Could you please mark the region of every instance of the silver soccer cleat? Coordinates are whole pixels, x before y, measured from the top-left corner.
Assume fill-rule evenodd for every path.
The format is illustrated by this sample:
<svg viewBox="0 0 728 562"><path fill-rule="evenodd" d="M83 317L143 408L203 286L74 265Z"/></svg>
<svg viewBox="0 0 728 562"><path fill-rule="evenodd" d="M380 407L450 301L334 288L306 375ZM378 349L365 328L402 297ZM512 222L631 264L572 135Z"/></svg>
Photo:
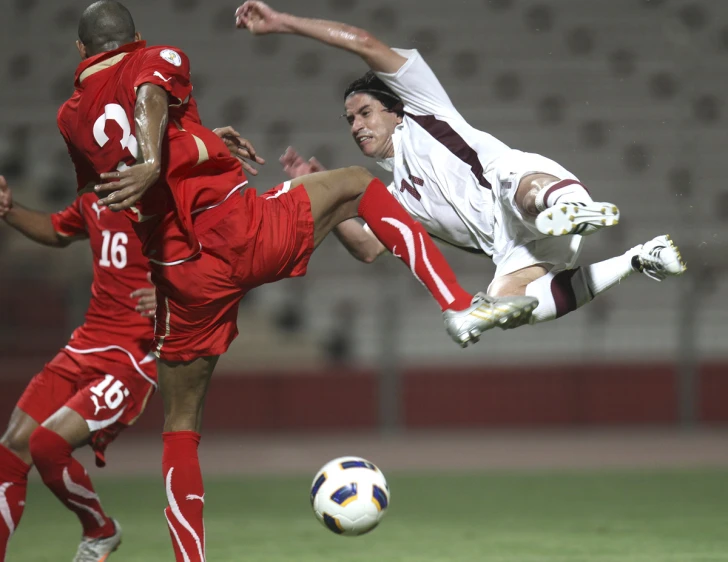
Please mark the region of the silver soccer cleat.
<svg viewBox="0 0 728 562"><path fill-rule="evenodd" d="M121 542L122 536L122 531L121 527L117 521L113 520L115 528L115 533L111 537L95 539L83 537L73 561L74 562L103 562L107 560L111 553L117 550Z"/></svg>
<svg viewBox="0 0 728 562"><path fill-rule="evenodd" d="M476 343L482 333L493 328L512 329L528 323L532 313L538 305L538 299L527 296L492 297L478 292L473 299L471 306L465 310L457 311L448 310L444 312L443 316L447 331L454 341L464 348L470 343Z"/></svg>
<svg viewBox="0 0 728 562"><path fill-rule="evenodd" d="M687 268L679 250L668 235L661 235L633 249L632 265L635 270L658 282L663 280L667 277L680 275L685 272Z"/></svg>
<svg viewBox="0 0 728 562"><path fill-rule="evenodd" d="M599 202L583 203L579 202L575 203L563 202L555 205L539 213L535 222L537 229L543 234L551 236L560 236L574 234L586 236L605 228L618 225L620 216L618 207L611 203Z"/></svg>

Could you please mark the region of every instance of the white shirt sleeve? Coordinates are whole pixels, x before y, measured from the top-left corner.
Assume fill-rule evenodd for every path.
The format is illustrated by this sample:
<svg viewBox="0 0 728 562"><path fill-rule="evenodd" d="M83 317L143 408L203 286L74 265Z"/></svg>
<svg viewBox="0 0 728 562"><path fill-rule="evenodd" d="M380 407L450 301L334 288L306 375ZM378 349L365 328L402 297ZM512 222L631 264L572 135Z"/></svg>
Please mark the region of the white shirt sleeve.
<svg viewBox="0 0 728 562"><path fill-rule="evenodd" d="M410 50L393 48L393 51L408 59L396 73L375 72L375 74L384 82L401 98L406 112L418 115L433 115L447 117L459 114L442 86L432 70L422 57L417 50Z"/></svg>

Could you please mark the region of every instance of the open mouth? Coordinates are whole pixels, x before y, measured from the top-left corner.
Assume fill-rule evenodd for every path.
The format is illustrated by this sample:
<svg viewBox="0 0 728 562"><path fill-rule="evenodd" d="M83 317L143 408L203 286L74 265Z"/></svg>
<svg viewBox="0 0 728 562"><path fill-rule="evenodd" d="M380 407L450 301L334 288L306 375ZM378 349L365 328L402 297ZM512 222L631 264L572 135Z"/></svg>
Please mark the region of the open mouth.
<svg viewBox="0 0 728 562"><path fill-rule="evenodd" d="M364 135L364 136L359 137L358 136L357 141L360 146L363 146L372 142L373 141L373 137Z"/></svg>

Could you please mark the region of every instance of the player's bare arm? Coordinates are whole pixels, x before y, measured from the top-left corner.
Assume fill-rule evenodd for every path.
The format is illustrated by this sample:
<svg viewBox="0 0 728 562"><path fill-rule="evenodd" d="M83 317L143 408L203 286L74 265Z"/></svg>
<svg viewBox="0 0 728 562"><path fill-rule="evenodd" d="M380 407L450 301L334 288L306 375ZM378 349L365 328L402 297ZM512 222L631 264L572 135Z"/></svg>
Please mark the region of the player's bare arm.
<svg viewBox="0 0 728 562"><path fill-rule="evenodd" d="M167 92L159 86L147 83L140 86L138 90L135 111L136 136L142 162L121 171L100 174L101 180L108 182L95 187L95 191L101 193L112 190L111 194L99 200L99 204L107 206L113 211L125 210L135 205L148 189L158 181L161 172L162 158L162 145L167 127L169 102Z"/></svg>
<svg viewBox="0 0 728 562"><path fill-rule="evenodd" d="M64 237L55 231L50 214L28 209L13 201L12 192L4 177L0 175L0 217L10 226L34 242L53 247L64 247L82 237Z"/></svg>
<svg viewBox="0 0 728 562"><path fill-rule="evenodd" d="M380 242L372 232L366 229L355 219L348 219L337 225L334 229L334 233L350 254L358 260L367 263L371 263L380 255L386 251L386 247ZM317 172L325 171L326 169L314 156L307 161L292 147L288 147L285 152L279 159L286 174L293 179L302 176Z"/></svg>
<svg viewBox="0 0 728 562"><path fill-rule="evenodd" d="M408 60L394 51L387 45L365 30L342 23L333 21L298 17L291 14L275 11L263 2L250 0L236 10L236 25L240 28L245 28L255 35L278 33L294 34L315 39L325 44L357 54L367 63L372 70L388 73L395 73Z"/></svg>
<svg viewBox="0 0 728 562"><path fill-rule="evenodd" d="M239 160L244 170L252 175L257 175L258 171L249 163L251 162L262 165L265 165L265 160L257 154L256 150L250 141L244 138L231 126L228 126L214 129L213 132L221 138L229 150L232 156Z"/></svg>

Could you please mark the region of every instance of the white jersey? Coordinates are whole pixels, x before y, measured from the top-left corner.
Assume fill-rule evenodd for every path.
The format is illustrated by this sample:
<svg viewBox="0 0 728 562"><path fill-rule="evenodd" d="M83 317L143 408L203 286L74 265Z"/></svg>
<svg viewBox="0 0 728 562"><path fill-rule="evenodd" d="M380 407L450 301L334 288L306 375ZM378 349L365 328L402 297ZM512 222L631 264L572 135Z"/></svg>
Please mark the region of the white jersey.
<svg viewBox="0 0 728 562"><path fill-rule="evenodd" d="M408 60L395 74L375 73L402 99L405 114L402 123L397 126L393 136L394 158L378 163L394 173L393 194L406 210L435 237L460 248L483 251L490 256L494 255L495 203L490 183L486 178L486 172L495 159L510 151L509 147L494 137L469 125L456 109L431 69L416 50L393 49Z"/></svg>

